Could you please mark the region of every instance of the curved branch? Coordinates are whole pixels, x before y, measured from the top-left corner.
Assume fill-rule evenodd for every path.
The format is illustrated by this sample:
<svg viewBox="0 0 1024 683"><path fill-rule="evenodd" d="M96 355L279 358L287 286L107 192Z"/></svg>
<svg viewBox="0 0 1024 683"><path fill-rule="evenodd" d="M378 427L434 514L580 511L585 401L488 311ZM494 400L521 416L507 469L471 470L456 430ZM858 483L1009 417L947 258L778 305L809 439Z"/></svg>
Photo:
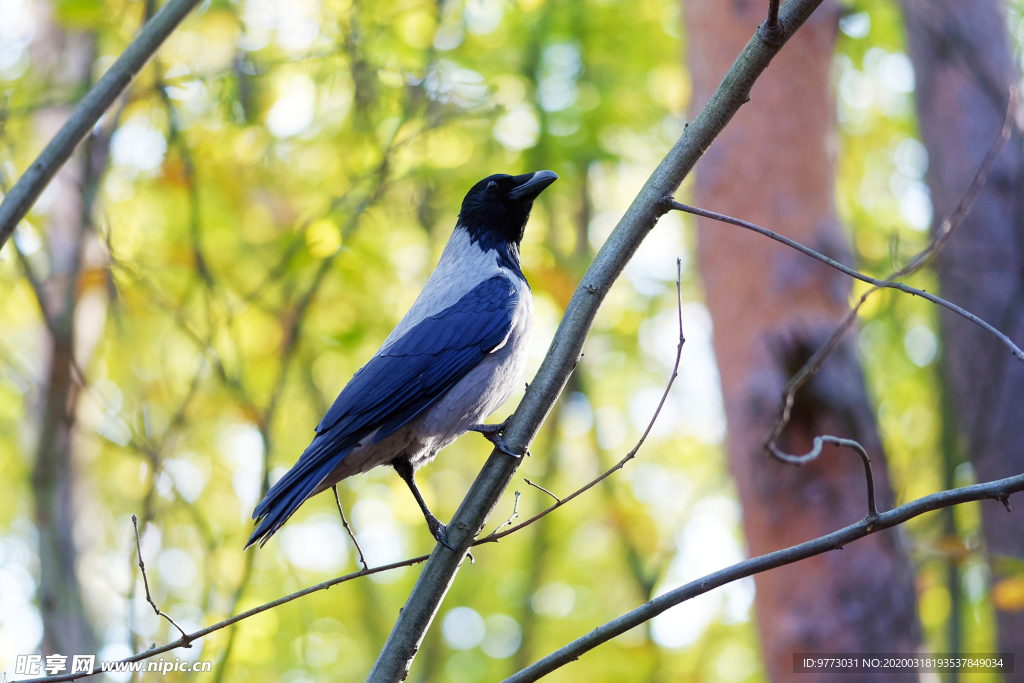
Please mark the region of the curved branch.
<svg viewBox="0 0 1024 683"><path fill-rule="evenodd" d="M644 623L672 607L726 584L769 570L841 548L847 544L876 532L896 526L927 512L964 503L989 499L1002 501L1007 500L1010 494L1024 490L1024 473L1016 476L982 484L944 491L923 497L872 518L868 518L827 535L789 548L746 560L696 580L662 595L627 613L603 625L508 678L502 683L526 683L534 681L577 659L583 654L639 625Z"/></svg>
<svg viewBox="0 0 1024 683"><path fill-rule="evenodd" d="M827 265L853 278L873 286L868 294L883 288L894 289L914 296L918 296L949 310L979 326L998 338L1017 359L1024 361L1024 352L1015 344L1011 338L974 314L938 296L894 280L894 278L904 276L916 270L926 262L925 253L929 257L937 250L934 245L940 245L967 213L957 214L955 224L938 235L933 245L912 260L906 268L884 280L872 277L855 270L802 244L768 229L747 221L712 211L684 204L669 198L666 202L670 209L676 210L744 228L762 235L787 246ZM1002 136L997 141L1006 142Z"/></svg>
<svg viewBox="0 0 1024 683"><path fill-rule="evenodd" d="M848 448L856 452L863 464L865 471L867 491L868 520L877 517L877 508L875 496L874 481L870 458L865 448L856 440L829 435L820 435L813 438L813 447L808 453L800 455L787 454L777 447L774 441L769 441L766 445L773 457L783 462L799 467L818 458L822 451L824 444L828 443L840 447Z"/></svg>
<svg viewBox="0 0 1024 683"><path fill-rule="evenodd" d="M16 183L0 204L0 250L7 241L20 221L28 212L44 189L78 146L87 136L113 102L126 88L171 33L201 0L170 0L145 25L135 39L80 102L60 130Z"/></svg>
<svg viewBox="0 0 1024 683"><path fill-rule="evenodd" d="M1024 360L1024 354L1010 337L972 313L942 298L897 281L921 269L943 248L950 237L967 216L975 200L983 189L999 154L1011 137L1019 106L1019 92L1011 87L1002 126L954 211L940 224L929 244L905 265L882 280L863 274L793 240L753 223L723 214L682 204L669 195L664 200L665 208L677 210L744 228L774 240L853 278L872 285L836 326L828 338L790 379L784 388L777 418L762 445L770 455L778 460L799 466L817 458L825 442L855 450L863 461L867 482L869 519L876 514L873 479L869 457L863 446L854 440L831 436L815 436L812 450L802 456L784 453L776 443L789 422L796 394L818 371L856 321L859 311L867 299L878 290L888 288L924 298L955 313L976 324L999 339L1018 360Z"/></svg>

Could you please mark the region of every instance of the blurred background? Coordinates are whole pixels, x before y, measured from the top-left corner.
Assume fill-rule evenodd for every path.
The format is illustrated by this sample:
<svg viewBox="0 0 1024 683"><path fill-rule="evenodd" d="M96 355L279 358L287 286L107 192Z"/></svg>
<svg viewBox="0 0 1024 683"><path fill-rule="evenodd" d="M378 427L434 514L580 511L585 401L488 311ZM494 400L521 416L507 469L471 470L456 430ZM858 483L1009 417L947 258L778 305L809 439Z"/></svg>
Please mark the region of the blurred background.
<svg viewBox="0 0 1024 683"><path fill-rule="evenodd" d="M521 253L538 309L527 380L539 365L570 296L597 248L766 14L767 3L660 0L208 0L182 24L36 204L0 256L0 667L11 674L18 653L93 653L114 660L178 636L145 602L130 516L138 515L153 599L188 631L359 567L330 495L313 498L264 549L242 553L254 504L300 454L330 402L406 311L437 261L467 189L486 174L552 169L562 177L536 204ZM761 448L786 382L865 289L756 235L672 213L653 230L600 311L580 364L491 522L510 515L516 489L523 518L552 502L522 476L564 496L622 457L647 425L672 370L677 337L676 258L682 259L684 347L679 378L639 458L580 499L498 544L482 547L460 573L414 663L411 681L495 681L655 595L734 562L855 522L865 515L861 465L847 453L827 450L822 461L799 471L768 460ZM1018 73L1024 6L992 0L827 1L758 83L748 104L684 186L679 198L765 225L880 278L906 263L957 203L999 131ZM679 606L551 676L550 680L776 682L791 676L792 652L1024 652L1024 523L994 502L935 513L827 556L736 583ZM1023 375L1003 346L920 300L888 292L869 298L846 342L800 396L783 447L800 452L818 432L860 438L873 455L884 508L942 489L1024 472ZM156 7L122 0L0 0L0 187L9 188ZM420 569L412 567L350 582L254 617L170 655L215 662L208 680L357 681L365 677ZM909 283L948 296L1020 340L1024 337L1024 219L1017 199L1024 177L1020 135L1013 134L975 208L937 261ZM395 473L383 468L345 481L339 493L371 566L425 553L434 546L414 501ZM442 520L449 519L491 449L483 439L468 434L419 474L427 501Z"/></svg>

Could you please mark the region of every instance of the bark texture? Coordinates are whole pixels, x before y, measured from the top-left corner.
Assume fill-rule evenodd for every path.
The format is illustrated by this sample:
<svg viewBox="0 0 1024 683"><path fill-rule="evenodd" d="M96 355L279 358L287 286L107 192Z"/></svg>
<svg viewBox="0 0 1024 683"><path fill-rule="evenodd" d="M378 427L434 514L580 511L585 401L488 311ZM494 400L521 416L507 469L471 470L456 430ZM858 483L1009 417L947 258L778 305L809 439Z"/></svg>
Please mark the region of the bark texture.
<svg viewBox="0 0 1024 683"><path fill-rule="evenodd" d="M1002 126L1011 87L1021 78L1013 61L1004 2L997 0L904 0L903 5L909 49L916 73L916 94L921 138L929 153L928 181L937 219L941 219L956 205ZM1024 342L1024 202L1024 154L1020 132L1015 132L994 166L988 182L971 211L936 260L942 295L985 319L1010 336L1018 345ZM947 383L952 392L951 402L961 442L975 468L979 482L1024 471L1024 364L1016 361L997 341L965 321L944 314L941 319ZM1004 558L1024 559L1024 514L1008 514L999 503L982 503L983 525L995 583L1008 577L1014 570ZM997 609L1000 651L1024 652L1024 610Z"/></svg>
<svg viewBox="0 0 1024 683"><path fill-rule="evenodd" d="M758 555L814 538L863 518L867 511L863 467L856 455L827 446L820 460L799 470L770 459L761 445L777 413L781 391L788 378L824 340L848 308L850 281L827 267L745 231L702 220L699 224L699 264L714 325L714 344L719 365L729 427L729 458L743 507L744 527L751 556ZM835 109L829 80L837 28L838 5L826 2L766 71L753 89L751 106L743 108L696 168L695 203L767 226L848 264L848 247L835 215L833 159ZM793 652L913 652L920 642L912 571L898 533L881 533L843 550L757 576L756 613L766 669L772 681L792 680ZM797 398L792 421L779 444L790 453L806 453L815 435L827 433L859 440L872 456L881 510L891 507L885 460L853 343L842 346ZM694 107L706 101L750 30L765 18L766 2L684 0L689 65L694 83ZM884 680L914 681L917 675L893 673ZM828 676L800 675L809 682L828 680Z"/></svg>

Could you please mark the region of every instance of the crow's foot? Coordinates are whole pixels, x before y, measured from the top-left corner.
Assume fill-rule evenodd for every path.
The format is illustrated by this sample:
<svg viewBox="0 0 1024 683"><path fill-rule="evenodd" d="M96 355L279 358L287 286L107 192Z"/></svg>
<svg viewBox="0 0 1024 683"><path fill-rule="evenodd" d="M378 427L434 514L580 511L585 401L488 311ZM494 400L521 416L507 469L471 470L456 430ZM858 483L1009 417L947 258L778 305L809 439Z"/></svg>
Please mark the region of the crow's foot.
<svg viewBox="0 0 1024 683"><path fill-rule="evenodd" d="M446 525L442 523L434 516L427 517L428 528L437 542L454 552L457 550L448 542L446 530Z"/></svg>
<svg viewBox="0 0 1024 683"><path fill-rule="evenodd" d="M470 427L468 431L474 431L479 433L489 441L500 451L513 458L520 459L525 455L530 456L529 449L525 449L525 453L517 453L511 450L505 443L502 437L502 432L507 426L511 417L498 424L477 424Z"/></svg>

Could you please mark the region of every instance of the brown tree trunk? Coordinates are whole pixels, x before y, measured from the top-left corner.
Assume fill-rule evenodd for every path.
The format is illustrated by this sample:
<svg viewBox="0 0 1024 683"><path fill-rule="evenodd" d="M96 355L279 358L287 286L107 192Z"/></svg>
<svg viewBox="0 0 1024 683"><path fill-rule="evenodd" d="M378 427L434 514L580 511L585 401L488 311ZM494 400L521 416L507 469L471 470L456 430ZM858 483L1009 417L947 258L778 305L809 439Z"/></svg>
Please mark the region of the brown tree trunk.
<svg viewBox="0 0 1024 683"><path fill-rule="evenodd" d="M863 467L854 454L827 446L820 460L799 469L770 460L761 445L773 422L785 381L824 340L848 308L850 282L842 275L754 234L703 220L699 222L699 264L714 325L714 339L727 415L730 465L743 507L743 523L750 554L757 555L814 538L865 517L867 510ZM751 104L743 108L698 165L694 192L697 205L757 222L848 263L849 253L835 213L833 160L835 108L829 83L838 16L837 4L826 3L780 54L753 88ZM897 532L876 535L847 548L756 577L756 615L768 677L775 681L792 680L794 652L914 652L919 643L912 570ZM798 396L791 423L779 444L790 453L806 453L814 435L826 433L858 439L871 454L882 509L892 505L884 458L853 343L842 346ZM702 106L766 12L767 2L684 0L690 71L694 82L693 107ZM914 681L916 673L862 676L862 680ZM800 675L806 682L831 680L831 675Z"/></svg>
<svg viewBox="0 0 1024 683"><path fill-rule="evenodd" d="M1020 81L1010 48L1005 5L1001 0L904 0L903 4L909 49L917 77L916 93L921 136L929 154L928 182L938 220L956 206L1003 124L1011 87ZM1024 150L1019 132L1002 150L986 185L969 214L936 259L942 295L973 312L1011 336L1018 345L1024 344L1024 202ZM999 342L966 321L945 315L941 316L946 374L958 430L980 482L1024 472L1024 365L1016 361ZM1024 559L1024 514L1008 514L999 503L982 503L983 526L996 584L1015 570L1000 558ZM1000 651L1024 653L1024 610L996 600Z"/></svg>

